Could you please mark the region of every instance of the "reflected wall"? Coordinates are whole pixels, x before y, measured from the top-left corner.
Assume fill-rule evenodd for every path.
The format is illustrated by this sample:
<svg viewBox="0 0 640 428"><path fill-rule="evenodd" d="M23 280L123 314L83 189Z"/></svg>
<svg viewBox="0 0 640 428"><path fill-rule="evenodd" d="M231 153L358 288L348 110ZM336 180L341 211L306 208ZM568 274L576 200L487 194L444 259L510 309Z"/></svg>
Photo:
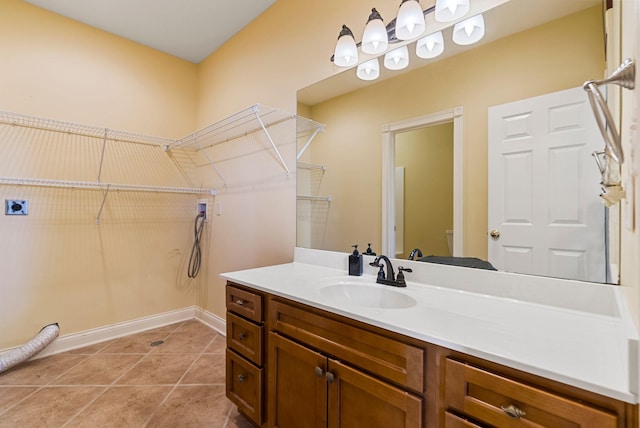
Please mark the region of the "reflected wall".
<svg viewBox="0 0 640 428"><path fill-rule="evenodd" d="M605 62L601 9L599 5L574 14L496 41L361 89L309 106L300 106L300 112L307 112L307 117L327 125L326 131L318 136L308 151L308 161L328 166L319 188L319 194L332 195L332 201L327 211L322 250L349 251L351 245L371 242L374 250L381 248L381 201L382 125L438 112L459 106L463 107L464 123L463 179L464 193L463 227L464 231L463 255L487 259L487 109L492 106L582 85L584 81L604 74Z"/></svg>

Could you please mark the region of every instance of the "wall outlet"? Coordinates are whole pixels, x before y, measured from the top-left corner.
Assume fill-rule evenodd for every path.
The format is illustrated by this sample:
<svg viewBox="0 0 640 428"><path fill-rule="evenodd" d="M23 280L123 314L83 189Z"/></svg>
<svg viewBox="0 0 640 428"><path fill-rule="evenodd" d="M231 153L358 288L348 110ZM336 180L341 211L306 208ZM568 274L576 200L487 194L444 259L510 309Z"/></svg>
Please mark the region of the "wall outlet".
<svg viewBox="0 0 640 428"><path fill-rule="evenodd" d="M5 202L5 215L28 215L28 200L6 199Z"/></svg>
<svg viewBox="0 0 640 428"><path fill-rule="evenodd" d="M204 214L205 220L205 222L208 222L208 200L204 199L202 199L198 201L198 212L197 210L198 215L200 215Z"/></svg>

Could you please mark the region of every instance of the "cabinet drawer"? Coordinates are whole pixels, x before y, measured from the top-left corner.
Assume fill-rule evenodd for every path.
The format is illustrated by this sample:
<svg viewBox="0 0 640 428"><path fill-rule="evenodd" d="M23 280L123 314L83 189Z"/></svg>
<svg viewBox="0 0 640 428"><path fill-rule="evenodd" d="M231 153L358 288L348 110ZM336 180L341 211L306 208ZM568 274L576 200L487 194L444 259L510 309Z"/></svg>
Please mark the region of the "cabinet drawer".
<svg viewBox="0 0 640 428"><path fill-rule="evenodd" d="M261 367L263 358L263 327L253 323L235 315L231 312L227 312L227 346L231 348Z"/></svg>
<svg viewBox="0 0 640 428"><path fill-rule="evenodd" d="M263 421L263 413L262 409L263 399L263 370L254 366L235 353L234 351L227 349L226 354L226 395L233 403L237 405L239 410L258 425L261 425Z"/></svg>
<svg viewBox="0 0 640 428"><path fill-rule="evenodd" d="M445 423L444 428L485 428L472 422L471 422L450 412L445 412Z"/></svg>
<svg viewBox="0 0 640 428"><path fill-rule="evenodd" d="M239 288L231 284L227 284L226 291L226 304L228 310L235 313L260 323L263 321L263 299L261 295L256 293Z"/></svg>
<svg viewBox="0 0 640 428"><path fill-rule="evenodd" d="M613 428L618 427L618 417L601 409L502 376L449 358L446 360L445 389L446 405L480 421L493 426L526 427L552 427L556 428L573 427Z"/></svg>
<svg viewBox="0 0 640 428"><path fill-rule="evenodd" d="M395 339L360 328L277 300L271 300L269 306L269 327L281 333L370 373L423 394L424 386L425 349L407 344Z"/></svg>

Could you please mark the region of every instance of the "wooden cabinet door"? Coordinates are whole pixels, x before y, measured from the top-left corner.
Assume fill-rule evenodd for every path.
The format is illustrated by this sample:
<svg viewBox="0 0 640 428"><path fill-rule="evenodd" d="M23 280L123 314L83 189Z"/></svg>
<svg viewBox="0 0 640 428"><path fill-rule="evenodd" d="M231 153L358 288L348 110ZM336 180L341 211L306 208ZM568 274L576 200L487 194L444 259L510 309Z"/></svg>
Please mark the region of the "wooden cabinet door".
<svg viewBox="0 0 640 428"><path fill-rule="evenodd" d="M328 428L410 428L422 428L422 399L380 380L363 373L334 360L329 360L328 371L326 376L328 383Z"/></svg>
<svg viewBox="0 0 640 428"><path fill-rule="evenodd" d="M326 428L327 406L327 387L326 376L327 358L322 355L283 337L274 333L269 333L269 368L268 372L269 382L269 408L268 413L269 427L280 428Z"/></svg>

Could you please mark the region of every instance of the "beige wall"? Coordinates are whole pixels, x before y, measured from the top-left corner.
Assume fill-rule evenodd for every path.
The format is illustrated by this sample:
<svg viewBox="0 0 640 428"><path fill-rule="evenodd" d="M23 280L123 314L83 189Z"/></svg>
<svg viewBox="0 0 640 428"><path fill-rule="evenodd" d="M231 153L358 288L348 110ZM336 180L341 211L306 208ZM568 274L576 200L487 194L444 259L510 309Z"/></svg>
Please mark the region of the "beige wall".
<svg viewBox="0 0 640 428"><path fill-rule="evenodd" d="M442 124L396 134L395 141L396 166L405 167L404 197L404 249L402 255L396 255L400 258L407 258L414 248L420 248L424 255L451 256L447 242L446 231L453 229L453 122Z"/></svg>
<svg viewBox="0 0 640 428"><path fill-rule="evenodd" d="M367 0L311 2L296 0L279 0L260 16L202 63L199 71L198 126L202 126L258 102L296 113L296 91L337 72L329 60L339 31L343 23L354 25L365 20L371 6ZM220 189L215 199L224 206L224 215L216 217L212 227L212 248L207 262L211 272L208 280L207 300L202 303L204 308L224 317L224 282L217 273L292 261L296 239L295 176L288 181L280 181L265 171L262 177L255 177L256 181L270 180L277 183L274 188L253 192ZM395 1L387 1L383 8L389 17L395 14L398 6ZM285 159L290 168L295 169L295 150L289 150ZM238 173L228 179L234 184L243 179ZM254 168L264 168L265 164L255 163Z"/></svg>
<svg viewBox="0 0 640 428"><path fill-rule="evenodd" d="M381 249L381 133L382 125L442 111L461 106L464 112L464 150L463 154L464 210L463 217L464 239L463 256L487 258L487 109L491 106L582 85L585 80L602 75L604 68L604 57L601 10L596 7L502 39L404 74L320 103L311 107L311 118L328 126L312 147L312 162L326 164L328 169L319 193L335 196L330 209L324 248L336 251L348 249L347 243L371 242Z"/></svg>
<svg viewBox="0 0 640 428"><path fill-rule="evenodd" d="M1 198L28 198L33 208L28 219L0 217L3 241L11 242L21 250L0 249L3 271L1 321L17 327L10 335L3 335L0 350L27 341L44 323L60 321L63 335L195 304L224 317L224 282L219 277L219 272L290 261L295 243L295 173L286 177L280 169L272 170L273 160L247 156L242 170L228 178L231 186L220 188L215 200L222 205L223 215L212 218L207 227L204 271L195 283L184 282L182 273L185 254L188 258L193 199L167 198L148 203L172 211L172 217L147 221L148 211L131 209L132 201L150 196L133 196L108 203L120 208L111 221L118 223L117 232L110 231L108 214L99 228L93 223L100 195L58 190L3 186ZM164 137L180 137L258 102L296 112L296 90L337 72L328 60L342 22L361 22L369 6L366 0L345 3L335 0L322 3L281 0L201 64L197 66L56 15L17 0L5 0L0 3L0 54L5 58L0 73L0 109ZM215 173L202 169L200 185L215 181ZM283 149L288 165L295 164L292 146ZM137 168L154 169L154 163L140 159ZM44 226L36 226L35 210L41 210ZM61 206L87 206L82 213ZM395 2L389 2L387 16L396 12ZM312 16L315 24L311 27L302 16Z"/></svg>
<svg viewBox="0 0 640 428"><path fill-rule="evenodd" d="M62 335L193 305L202 288L198 283L185 283L176 274L188 254L195 200L193 196L160 195L144 193L110 193L99 225L94 224L103 197L100 192L1 185L0 202L8 198L28 199L30 206L29 216L11 217L0 214L0 326L0 350L23 343L47 324L59 321ZM42 10L19 0L3 0L0 4L0 110L8 111L167 137L181 137L196 127L197 66ZM47 133L3 125L0 129L0 176L93 181L97 179L101 141ZM185 186L166 161L166 154L145 147L109 143L102 178L107 182Z"/></svg>

